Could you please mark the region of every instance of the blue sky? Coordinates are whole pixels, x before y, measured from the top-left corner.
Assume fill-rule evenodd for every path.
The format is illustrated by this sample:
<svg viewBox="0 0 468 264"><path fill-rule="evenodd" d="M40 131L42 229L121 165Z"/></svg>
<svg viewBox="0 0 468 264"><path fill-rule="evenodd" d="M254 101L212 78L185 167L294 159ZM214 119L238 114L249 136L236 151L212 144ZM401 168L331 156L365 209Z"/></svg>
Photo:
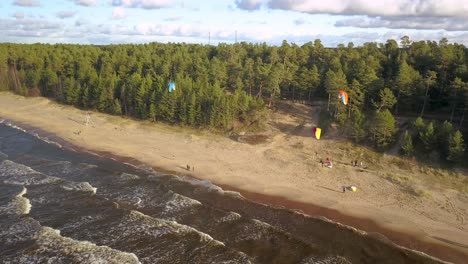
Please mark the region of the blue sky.
<svg viewBox="0 0 468 264"><path fill-rule="evenodd" d="M445 36L449 41L468 45L468 0L265 0L65 0L0 0L0 42L33 43L37 42L52 43L108 44L118 43L179 42L208 44L209 38L212 45L220 42L231 43L235 41L237 30L237 41L264 42L271 44L279 44L284 40L299 45L317 38L321 39L324 45L334 47L338 44L352 42L357 46L367 42L384 42L388 39L398 40L406 34L413 40L439 40Z"/></svg>

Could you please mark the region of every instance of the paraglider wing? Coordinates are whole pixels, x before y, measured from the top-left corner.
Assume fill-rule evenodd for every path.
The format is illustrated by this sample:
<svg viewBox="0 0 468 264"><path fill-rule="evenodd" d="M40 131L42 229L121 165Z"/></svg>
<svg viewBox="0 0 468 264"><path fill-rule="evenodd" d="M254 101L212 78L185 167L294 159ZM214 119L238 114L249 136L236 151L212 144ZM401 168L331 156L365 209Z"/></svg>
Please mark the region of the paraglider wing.
<svg viewBox="0 0 468 264"><path fill-rule="evenodd" d="M171 92L175 90L176 89L175 84L174 82L169 82L169 84L168 91Z"/></svg>
<svg viewBox="0 0 468 264"><path fill-rule="evenodd" d="M346 92L342 90L340 90L339 93L339 97L344 105L347 105L348 103L348 96L347 92Z"/></svg>
<svg viewBox="0 0 468 264"><path fill-rule="evenodd" d="M316 128L314 129L315 131L315 135L316 139L320 139L321 135L321 128Z"/></svg>

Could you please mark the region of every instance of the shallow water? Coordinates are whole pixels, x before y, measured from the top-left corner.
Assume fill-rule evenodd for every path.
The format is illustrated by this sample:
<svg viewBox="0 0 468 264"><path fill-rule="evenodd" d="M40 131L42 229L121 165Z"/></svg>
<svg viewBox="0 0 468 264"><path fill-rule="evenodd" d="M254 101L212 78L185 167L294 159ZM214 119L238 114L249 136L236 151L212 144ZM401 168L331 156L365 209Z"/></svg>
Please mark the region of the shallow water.
<svg viewBox="0 0 468 264"><path fill-rule="evenodd" d="M434 263L438 261L424 254L404 249L369 236L364 232L323 219L311 217L289 210L255 203L244 198L238 193L226 191L206 181L160 173L142 165L137 166L90 154L67 149L56 143L3 121L0 125L0 257L3 262L20 263L121 263Z"/></svg>

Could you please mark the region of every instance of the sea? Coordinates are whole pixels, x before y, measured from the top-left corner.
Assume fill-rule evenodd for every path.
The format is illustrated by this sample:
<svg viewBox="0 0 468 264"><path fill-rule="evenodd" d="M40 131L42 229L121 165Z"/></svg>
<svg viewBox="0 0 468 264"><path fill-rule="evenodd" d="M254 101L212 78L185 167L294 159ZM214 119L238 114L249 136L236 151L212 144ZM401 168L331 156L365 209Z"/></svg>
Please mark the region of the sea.
<svg viewBox="0 0 468 264"><path fill-rule="evenodd" d="M441 261L423 253L398 246L387 240L319 216L310 216L295 210L258 203L245 198L240 193L223 189L207 181L162 172L132 160L80 150L53 140L32 129L27 129L7 120L0 120L0 263L229 263L263 263L267 264L310 263L441 263Z"/></svg>

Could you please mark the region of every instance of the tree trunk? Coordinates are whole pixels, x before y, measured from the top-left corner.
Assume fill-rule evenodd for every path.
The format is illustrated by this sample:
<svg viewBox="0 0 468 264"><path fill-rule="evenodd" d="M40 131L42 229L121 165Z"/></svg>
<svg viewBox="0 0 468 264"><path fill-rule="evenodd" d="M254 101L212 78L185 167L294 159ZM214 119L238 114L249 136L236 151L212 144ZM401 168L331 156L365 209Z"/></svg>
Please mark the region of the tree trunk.
<svg viewBox="0 0 468 264"><path fill-rule="evenodd" d="M310 86L308 96L308 100L310 103L311 97L311 95L312 89Z"/></svg>
<svg viewBox="0 0 468 264"><path fill-rule="evenodd" d="M13 71L15 86L15 92L17 92L18 94L19 90L19 86L20 86L17 76L16 70L16 66L15 65L11 66L13 67Z"/></svg>
<svg viewBox="0 0 468 264"><path fill-rule="evenodd" d="M426 89L424 101L420 116L423 117L424 112L427 101L428 95L429 86L426 86Z"/></svg>
<svg viewBox="0 0 468 264"><path fill-rule="evenodd" d="M328 113L330 110L329 108L330 104L331 94L329 93L328 101L327 108Z"/></svg>
<svg viewBox="0 0 468 264"><path fill-rule="evenodd" d="M395 108L395 116L399 115L398 114L398 107L400 100L400 93L401 95L400 91L401 91L399 87L397 95L397 100Z"/></svg>
<svg viewBox="0 0 468 264"><path fill-rule="evenodd" d="M262 96L263 82L264 81L262 81L259 88L259 91L256 96L258 98Z"/></svg>
<svg viewBox="0 0 468 264"><path fill-rule="evenodd" d="M294 103L295 97L295 90L293 85L292 90L292 100Z"/></svg>
<svg viewBox="0 0 468 264"><path fill-rule="evenodd" d="M351 110L351 104L349 104L348 107L348 118L350 118Z"/></svg>
<svg viewBox="0 0 468 264"><path fill-rule="evenodd" d="M456 105L454 102L453 105L450 117L450 122L452 123L455 110L456 106Z"/></svg>
<svg viewBox="0 0 468 264"><path fill-rule="evenodd" d="M460 131L462 129L464 120L465 114L467 107L464 107L463 113L460 121L459 127Z"/></svg>
<svg viewBox="0 0 468 264"><path fill-rule="evenodd" d="M272 91L274 92L270 94L269 104L268 107L271 107L273 98L275 94L275 91Z"/></svg>

